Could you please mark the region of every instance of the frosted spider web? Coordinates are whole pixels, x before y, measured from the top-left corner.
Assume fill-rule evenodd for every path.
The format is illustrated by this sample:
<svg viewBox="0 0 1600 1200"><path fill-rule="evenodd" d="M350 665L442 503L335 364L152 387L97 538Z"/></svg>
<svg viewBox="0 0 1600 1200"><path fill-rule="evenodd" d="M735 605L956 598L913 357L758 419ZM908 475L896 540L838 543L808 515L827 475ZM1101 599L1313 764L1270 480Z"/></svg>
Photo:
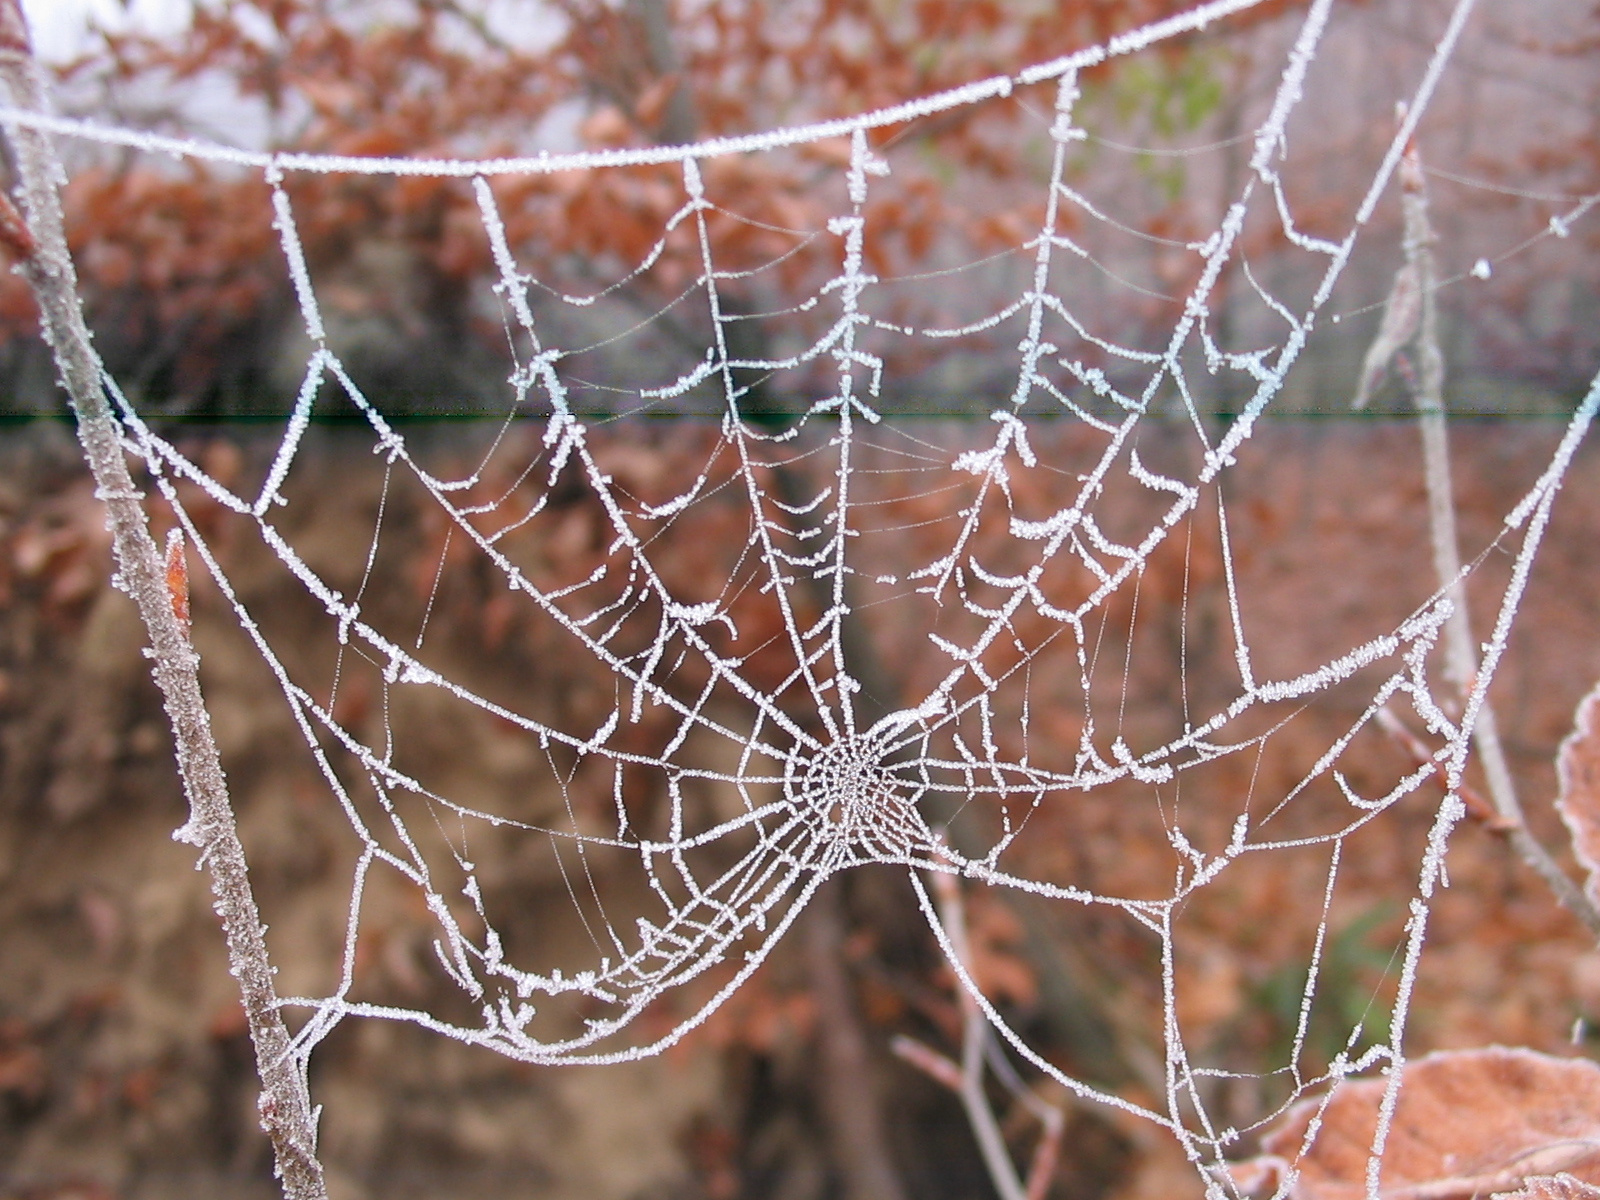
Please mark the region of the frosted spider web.
<svg viewBox="0 0 1600 1200"><path fill-rule="evenodd" d="M1564 475L1600 401L1591 388L1548 464L1496 539L1515 563L1465 709L1447 700L1431 659L1451 606L1439 590L1407 616L1287 674L1258 668L1222 488L1317 326L1437 87L1473 5L1456 4L1343 238L1302 233L1281 173L1298 105L1335 5L1310 5L1253 141L1247 177L1214 230L1184 247L1201 265L1162 346L1125 344L1070 292L1070 269L1099 268L1074 228L1124 228L1073 185L1068 167L1084 149L1079 72L1207 27L1253 4L1227 0L1015 74L848 119L680 147L470 161L263 155L10 112L5 119L139 151L229 164L262 176L311 349L291 414L254 486L242 491L185 454L106 380L137 452L273 677L356 842L344 958L332 990L284 1002L308 1014L294 1043L301 1060L347 1016L405 1020L530 1063L610 1063L662 1051L703 1022L757 970L825 881L863 863L900 866L956 972L1015 1054L1075 1093L1137 1113L1172 1131L1196 1161L1217 1162L1238 1135L1211 1119L1177 1011L1178 923L1188 901L1256 854L1320 848L1331 898L1347 840L1442 773L1451 785L1422 847L1388 1038L1357 1053L1356 1032L1322 1078L1398 1060L1408 1003L1475 723ZM286 180L311 172L457 179L470 188L498 276L494 289L516 361L505 423L467 470L439 471L334 352ZM873 130L993 102L1040 83L1056 87L1043 223L1023 244L1034 265L1022 290L957 326L911 324L880 299L891 287L868 268L868 199L892 177ZM1127 917L1159 946L1166 1096L1149 1106L1073 1077L1016 1032L959 963L926 888L930 871ZM629 279L668 263L672 238L698 260L673 306L699 305L711 334L698 361L654 379L649 342L598 415L577 402L579 345L560 343L547 315L595 303L545 286L510 241L496 183L559 172L620 172L667 163L680 171L681 202ZM717 162L817 145L844 146L835 214L800 240L834 246L834 273L766 316L803 332L797 348L742 358L731 333L746 316L724 305L730 284L755 272L719 265ZM374 585L393 540L380 505L355 587L298 546L296 489L318 407L331 392L352 404L386 468L385 504L403 494L434 523L437 569L410 608L390 602ZM1184 720L1160 733L1128 716L1143 581L1165 553L1183 562L1208 535L1221 572L1224 677L1193 688L1190 646L1137 647L1166 663ZM591 669L607 688L571 705L521 693L504 679L469 686L452 671L451 632L432 617L451 555L472 557L550 663ZM1116 892L1085 886L1035 848L1095 795L1152 800L1170 851L1170 872L1150 885ZM458 774L412 766L405 707L420 695L493 718L518 744L541 806L478 802ZM426 1010L362 994L358 949L378 876L422 899L435 929L436 962L460 995ZM958 351L997 331L1014 337L1006 385L982 401L991 420L950 428L894 420L897 353ZM214 548L198 494L246 523L325 618L336 667L308 668ZM1272 294L1242 267L1274 334L1244 352L1220 343L1209 322L1217 281L1235 267L1246 222L1268 220L1318 282L1299 302ZM1186 780L1216 763L1252 759L1313 698L1338 691L1353 714L1271 797L1217 795L1179 807ZM545 947L508 945L475 846L530 845L566 894L581 935ZM1434 739L1432 757L1363 795L1344 764L1387 705ZM636 463L615 413L692 407L709 397L718 420L695 426L664 480ZM1316 1082L1299 1065L1328 921L1323 905L1287 1068L1297 1096ZM340 715L340 698L365 671L384 716L368 729ZM808 408L775 422L754 401L772 377L808 394ZM1237 418L1219 427L1196 394L1221 376L1244 389ZM1301 799L1332 793L1341 815L1320 829L1285 828ZM1147 436L1154 416L1170 417L1167 441Z"/></svg>

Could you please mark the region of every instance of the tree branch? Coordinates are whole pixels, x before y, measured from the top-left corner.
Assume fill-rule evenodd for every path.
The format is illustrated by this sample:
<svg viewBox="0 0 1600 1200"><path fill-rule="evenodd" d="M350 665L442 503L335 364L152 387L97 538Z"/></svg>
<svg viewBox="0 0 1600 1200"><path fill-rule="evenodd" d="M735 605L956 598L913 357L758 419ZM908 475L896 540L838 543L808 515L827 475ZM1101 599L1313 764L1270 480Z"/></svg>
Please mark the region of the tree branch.
<svg viewBox="0 0 1600 1200"><path fill-rule="evenodd" d="M8 246L32 251L21 256L21 268L39 303L43 330L76 414L79 437L106 509L116 562L115 583L133 597L151 637L153 669L174 732L177 761L190 806L190 818L175 836L200 848L228 943L230 970L239 983L263 1087L259 1107L287 1200L327 1200L322 1170L315 1152L315 1122L301 1060L294 1053L279 1009L262 929L220 762L198 680L198 663L187 625L187 582L181 542L172 543L165 564L150 534L142 502L124 457L120 429L103 393L103 369L91 342L78 296L75 271L66 244L57 184L64 172L47 137L35 130L12 126L5 131L16 165L27 237L6 236ZM44 87L18 0L0 0L0 78L17 108L44 112Z"/></svg>
<svg viewBox="0 0 1600 1200"><path fill-rule="evenodd" d="M1456 526L1443 389L1444 363L1438 340L1435 272L1431 250L1436 238L1428 216L1425 180L1417 147L1408 147L1401 167L1406 263L1417 291L1420 309L1414 338L1420 369L1412 390L1422 438L1435 571L1452 610L1445 626L1446 678L1457 690L1459 701L1465 704L1478 673L1478 659L1470 626ZM1528 829L1499 734L1495 712L1485 698L1471 733L1484 767L1489 793L1510 841L1527 864L1547 882L1559 901L1579 918L1595 938L1600 939L1600 912Z"/></svg>
<svg viewBox="0 0 1600 1200"><path fill-rule="evenodd" d="M1000 1200L1044 1200L1054 1176L1065 1120L1063 1113L1028 1090L992 1038L985 1015L965 988L956 988L963 1019L962 1058L959 1064L910 1037L897 1037L891 1047L897 1055L956 1093L963 1105L989 1175ZM984 1088L984 1066L988 1066L997 1077L1040 1122L1043 1131L1031 1160L1026 1184L1019 1178ZM942 925L963 971L970 976L970 954L959 878L939 871L930 878Z"/></svg>

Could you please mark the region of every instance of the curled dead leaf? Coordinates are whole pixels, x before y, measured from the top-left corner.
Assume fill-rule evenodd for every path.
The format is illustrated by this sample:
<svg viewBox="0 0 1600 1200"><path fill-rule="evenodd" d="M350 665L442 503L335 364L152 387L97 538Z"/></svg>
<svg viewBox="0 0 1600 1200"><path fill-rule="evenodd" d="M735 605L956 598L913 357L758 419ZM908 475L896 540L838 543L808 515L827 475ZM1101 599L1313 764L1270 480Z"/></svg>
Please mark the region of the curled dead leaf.
<svg viewBox="0 0 1600 1200"><path fill-rule="evenodd" d="M1493 1048L1440 1052L1405 1064L1398 1102L1384 1148L1379 1194L1387 1200L1462 1200L1511 1192L1523 1200L1566 1200L1589 1196L1600 1182L1600 1066L1586 1060L1562 1059L1521 1048ZM1304 1100L1293 1106L1262 1140L1263 1155L1230 1167L1234 1186L1247 1195L1281 1195L1293 1200L1360 1200L1367 1195L1367 1169L1387 1079L1342 1082L1329 1096ZM1574 1182L1547 1185L1548 1177ZM1570 1191L1577 1184L1592 1191Z"/></svg>
<svg viewBox="0 0 1600 1200"><path fill-rule="evenodd" d="M165 551L165 580L172 612L182 631L187 634L191 627L191 617L189 579L182 531L174 527L168 534Z"/></svg>
<svg viewBox="0 0 1600 1200"><path fill-rule="evenodd" d="M1563 741L1557 759L1560 795L1556 806L1571 833L1575 856L1587 873L1586 891L1592 900L1600 904L1600 683L1580 702L1575 715L1573 732Z"/></svg>

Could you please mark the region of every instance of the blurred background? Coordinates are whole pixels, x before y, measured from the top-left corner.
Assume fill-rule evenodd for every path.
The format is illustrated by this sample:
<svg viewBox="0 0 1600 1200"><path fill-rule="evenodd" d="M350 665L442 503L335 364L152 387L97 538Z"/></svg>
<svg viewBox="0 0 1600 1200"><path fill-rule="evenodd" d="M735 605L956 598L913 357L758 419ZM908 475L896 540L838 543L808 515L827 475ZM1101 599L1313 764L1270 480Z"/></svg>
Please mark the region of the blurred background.
<svg viewBox="0 0 1600 1200"><path fill-rule="evenodd" d="M23 280L0 278L0 1198L274 1196L248 1040L203 876L170 835L185 813L135 611L109 584L109 544ZM855 114L1048 60L1179 10L1169 1L284 0L27 4L60 113L228 146L350 155L485 157L678 144ZM528 1067L396 1023L347 1020L312 1059L332 1196L865 1199L882 1178L918 1200L993 1194L957 1097L891 1051L897 1035L957 1054L961 1018L951 976L897 869L855 870L716 1017L662 1057L610 1067ZM1589 0L1479 6L1417 133L1433 216L1452 431L1464 555L1475 561L1539 473L1600 362L1600 221L1582 205L1600 191L1600 13ZM98 351L138 411L207 473L247 495L266 472L312 352L259 171L62 138L69 234ZM1425 495L1404 369L1392 370L1360 418L1349 407L1402 255L1398 185L1375 206L1310 344L1229 483L1230 531L1257 659L1285 675L1401 621L1432 593ZM1079 249L1048 280L1082 325L1079 367L1133 393L1146 369L1121 351L1160 352L1205 264L1196 251L1249 181L1254 143L1306 6L1275 0L1083 75L1062 229ZM896 429L948 449L976 443L1015 384L1020 317L931 342L899 331L962 330L1025 288L1049 190L1054 84L876 130L871 148L891 166L863 207L887 428L862 493L912 522L935 488L894 470ZM546 401L508 386L517 355L470 181L295 172L285 179L329 336L354 383L443 475L482 460L535 461ZM682 168L670 164L495 178L492 192L599 462L640 497L699 468L725 402L716 387L657 394L703 359L712 323L693 293L700 246L672 221L683 201ZM572 659L447 532L423 495L394 484L350 395L324 394L292 483L285 533L327 580L399 622L425 607L451 675L589 727L613 702L603 670ZM1589 1055L1588 1022L1600 1021L1600 956L1499 836L1470 822L1454 842L1407 1041L1412 1051L1498 1042ZM213 584L197 578L194 610L205 683L284 990L315 992L338 961L349 897L350 840L286 708ZM966 896L976 978L1027 1041L1073 1076L1146 1104L1164 1090L1159 945L1125 917L975 888ZM746 418L781 431L836 386L833 363L803 359L833 317L804 302L840 269L827 222L846 206L844 140L705 161L731 355L790 364L740 377ZM1321 869L1287 852L1230 877L1185 907L1180 1014L1191 1049L1222 1068L1207 1107L1244 1129L1279 1105L1322 897ZM1341 2L1281 149L1285 200L1303 236L1343 239L1451 10L1435 0ZM1553 761L1577 700L1600 675L1600 461L1581 447L1494 694L1535 833L1559 846ZM1420 796L1352 841L1328 933L1306 1055L1324 1066L1360 1025L1381 1040L1431 806ZM1230 661L1217 511L1200 511L1190 546L1148 564L1141 643L1112 633L1106 656L1131 664L1093 702L1128 709L1130 731L1171 727ZM417 759L483 807L554 804L537 761L487 714L393 713L353 668L334 715L369 739L403 727ZM1199 1195L1194 1170L1164 1135L1025 1073L1023 1083L1067 1120L1052 1198ZM1106 894L1133 894L1172 869L1160 815L1130 787L1037 823L1030 867ZM1272 301L1304 311L1325 266L1258 200L1209 305L1208 332L1225 352L1248 356L1283 343ZM335 669L331 624L245 524L191 488L184 503L296 667L319 679ZM377 889L359 961L377 993L427 1008L442 991L416 897ZM1332 692L1308 706L1265 756L1225 760L1203 782L1217 796L1286 791L1351 718L1354 698ZM549 937L565 883L509 840L479 849L512 939ZM739 514L708 504L673 524L656 553L686 580L732 578ZM530 549L558 577L591 569L605 527L593 494L569 486ZM1034 450L1065 478L1093 463L1092 437L1036 395ZM1194 401L1208 429L1225 430L1255 388L1237 369L1195 373ZM918 695L917 633L868 615L862 635ZM1186 462L1181 397L1161 394L1141 454ZM1472 575L1475 628L1489 629L1510 558L1495 546ZM1345 766L1360 791L1409 767L1403 749L1373 741ZM1040 1136L1026 1105L995 1092L1006 1138L1024 1163ZM1079 729L1067 703L1040 713L1039 753L1069 755ZM481 485L501 505L525 484L509 465ZM935 553L915 535L883 552L914 565ZM1174 646L1197 688L1180 697L1169 676ZM368 566L380 511L395 547Z"/></svg>

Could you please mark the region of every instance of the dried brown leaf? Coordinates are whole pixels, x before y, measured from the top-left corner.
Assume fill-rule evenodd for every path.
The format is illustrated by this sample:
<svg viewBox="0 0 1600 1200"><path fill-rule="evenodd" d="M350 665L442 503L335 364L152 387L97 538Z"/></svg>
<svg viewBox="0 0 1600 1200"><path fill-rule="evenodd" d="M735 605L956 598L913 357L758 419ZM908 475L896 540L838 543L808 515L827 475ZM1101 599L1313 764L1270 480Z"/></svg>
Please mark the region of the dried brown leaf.
<svg viewBox="0 0 1600 1200"><path fill-rule="evenodd" d="M1575 857L1588 873L1586 889L1590 898L1600 904L1600 683L1580 702L1575 715L1573 732L1562 743L1557 760L1560 794L1557 807L1571 833Z"/></svg>
<svg viewBox="0 0 1600 1200"><path fill-rule="evenodd" d="M1600 1184L1600 1066L1586 1060L1561 1059L1525 1049L1492 1048L1441 1052L1408 1063L1384 1150L1380 1194L1387 1200L1461 1200L1510 1191L1527 1200L1568 1200L1589 1192L1550 1190L1543 1177L1555 1176L1582 1185ZM1234 1183L1251 1194L1273 1194L1293 1171L1296 1177L1286 1195L1293 1200L1359 1200L1366 1195L1367 1167L1387 1080L1375 1079L1342 1083L1329 1099L1318 1097L1295 1104L1262 1142L1263 1155L1232 1167ZM1314 1121L1319 1127L1306 1145Z"/></svg>

